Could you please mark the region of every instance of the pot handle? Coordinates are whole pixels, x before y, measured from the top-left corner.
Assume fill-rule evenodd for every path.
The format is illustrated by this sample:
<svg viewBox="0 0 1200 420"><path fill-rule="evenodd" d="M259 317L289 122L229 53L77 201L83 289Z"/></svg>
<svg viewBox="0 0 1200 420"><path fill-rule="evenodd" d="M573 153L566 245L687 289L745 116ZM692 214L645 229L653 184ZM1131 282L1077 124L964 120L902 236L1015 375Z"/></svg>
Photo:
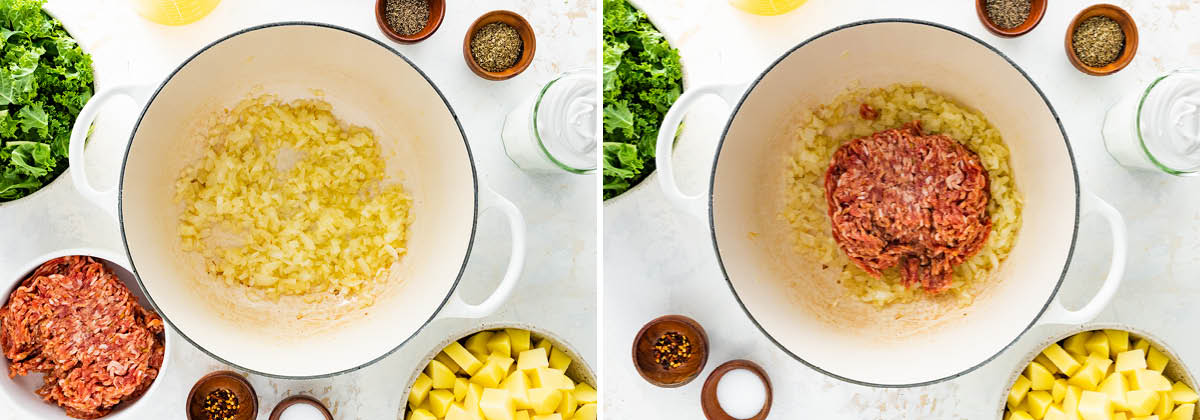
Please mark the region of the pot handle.
<svg viewBox="0 0 1200 420"><path fill-rule="evenodd" d="M745 90L746 84L718 84L702 86L686 90L674 103L665 115L658 134L656 149L656 167L660 187L669 200L678 207L701 219L707 218L707 202L705 194L688 195L681 191L675 179L672 161L674 144L682 120L692 106L702 97L709 95L715 95L731 105L737 101Z"/></svg>
<svg viewBox="0 0 1200 420"><path fill-rule="evenodd" d="M142 85L119 85L101 91L92 97L81 110L74 123L71 133L69 144L69 155L68 159L72 182L77 190L86 198L105 210L111 216L116 218L117 187L113 187L106 190L100 190L94 187L88 179L85 162L85 146L92 126L100 111L107 102L118 96L126 96L139 103L143 102L150 92L150 87Z"/></svg>
<svg viewBox="0 0 1200 420"><path fill-rule="evenodd" d="M507 268L500 283L488 298L478 304L470 304L463 300L460 294L456 292L450 299L441 312L444 317L451 318L468 318L472 319L481 318L492 314L509 298L514 289L523 269L526 251L526 225L522 212L510 201L487 187L481 187L482 212L491 209L497 209L504 213L510 226L512 241L512 248Z"/></svg>
<svg viewBox="0 0 1200 420"><path fill-rule="evenodd" d="M1058 298L1050 305L1043 318L1047 324L1077 325L1092 321L1111 301L1119 287L1124 275L1127 256L1127 238L1126 225L1120 212L1115 208L1089 191L1083 190L1081 196L1081 214L1097 213L1105 219L1110 226L1113 239L1112 256L1108 273L1099 290L1091 300L1081 308L1077 310L1068 310Z"/></svg>

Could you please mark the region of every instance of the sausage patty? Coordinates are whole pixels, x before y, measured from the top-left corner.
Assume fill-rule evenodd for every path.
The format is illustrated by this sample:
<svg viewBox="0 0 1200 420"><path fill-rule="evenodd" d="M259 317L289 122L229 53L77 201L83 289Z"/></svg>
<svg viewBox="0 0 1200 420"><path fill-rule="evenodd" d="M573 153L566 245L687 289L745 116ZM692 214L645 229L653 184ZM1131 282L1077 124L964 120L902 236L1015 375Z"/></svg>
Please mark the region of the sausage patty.
<svg viewBox="0 0 1200 420"><path fill-rule="evenodd" d="M877 278L883 270L899 265L903 285L910 287L920 284L927 292L935 294L945 291L950 285L954 267L975 254L984 246L991 229L991 221L986 207L990 198L988 176L977 155L948 136L923 134L918 121L847 142L836 150L825 177L825 189L833 236L841 248L855 264Z"/></svg>
<svg viewBox="0 0 1200 420"><path fill-rule="evenodd" d="M103 417L121 402L138 398L156 378L164 357L163 322L158 315L142 307L120 279L103 265L89 257L69 256L49 261L41 266L12 292L7 303L0 310L0 347L9 362L9 376L14 377L34 372L43 373L44 385L36 391L45 401L62 406L71 417L88 419Z"/></svg>

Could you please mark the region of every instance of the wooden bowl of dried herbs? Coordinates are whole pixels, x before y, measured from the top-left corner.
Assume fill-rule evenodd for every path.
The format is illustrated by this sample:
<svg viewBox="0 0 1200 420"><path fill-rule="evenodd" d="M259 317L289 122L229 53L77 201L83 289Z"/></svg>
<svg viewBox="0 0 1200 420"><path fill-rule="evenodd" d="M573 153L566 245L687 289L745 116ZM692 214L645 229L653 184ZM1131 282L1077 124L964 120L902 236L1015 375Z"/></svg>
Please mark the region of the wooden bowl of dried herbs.
<svg viewBox="0 0 1200 420"><path fill-rule="evenodd" d="M1047 0L976 0L976 7L977 15L984 27L994 34L1003 37L1016 37L1029 32L1040 23L1045 14L1047 7Z"/></svg>
<svg viewBox="0 0 1200 420"><path fill-rule="evenodd" d="M1112 74L1124 68L1131 62L1137 51L1138 43L1138 30L1133 18L1122 8L1109 4L1098 4L1087 8L1077 14L1067 29L1064 42L1067 56L1072 65L1085 74L1100 76Z"/></svg>
<svg viewBox="0 0 1200 420"><path fill-rule="evenodd" d="M469 68L476 74L485 79L497 81L511 78L523 72L532 62L536 49L536 39L531 25L521 16L513 12L505 10L496 10L485 14L474 21L467 31L463 44L463 54Z"/></svg>
<svg viewBox="0 0 1200 420"><path fill-rule="evenodd" d="M445 15L445 0L377 0L375 10L376 21L382 32L389 38L397 42L409 44L418 42L428 38L440 27Z"/></svg>

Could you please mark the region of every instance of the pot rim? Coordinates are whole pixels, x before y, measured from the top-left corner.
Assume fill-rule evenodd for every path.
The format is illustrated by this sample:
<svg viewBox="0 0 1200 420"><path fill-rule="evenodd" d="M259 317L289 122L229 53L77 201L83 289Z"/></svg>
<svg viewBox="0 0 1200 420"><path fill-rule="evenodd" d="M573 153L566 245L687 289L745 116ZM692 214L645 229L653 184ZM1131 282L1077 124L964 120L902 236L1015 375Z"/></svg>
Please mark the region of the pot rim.
<svg viewBox="0 0 1200 420"><path fill-rule="evenodd" d="M598 390L598 378L590 363L566 340L557 334L529 323L513 321L491 321L467 328L457 329L455 334L444 334L443 339L433 346L421 360L411 374L405 385L402 397L398 416L402 418L408 410L408 396L416 380L423 372L426 366L452 341L456 341L479 332L508 328L528 330L532 333L562 344L572 358L572 363L581 363L584 371L589 377L592 383L581 381Z"/></svg>
<svg viewBox="0 0 1200 420"><path fill-rule="evenodd" d="M301 380L329 378L358 370L378 362L394 353L415 337L434 320L454 294L461 281L472 251L478 226L479 210L479 183L477 170L466 133L458 116L444 94L423 70L404 55L381 41L356 30L328 23L308 21L285 21L257 25L239 30L211 42L198 50L176 67L158 86L148 98L131 130L122 161L119 182L117 186L117 216L120 229L122 246L137 281L151 305L182 338L205 354L221 362L247 372L269 378ZM441 99L443 104L449 112L461 136L471 172L474 209L470 234L460 267L452 285L438 306L420 326L393 348L373 359L343 370L313 375L292 376L269 373L236 364L217 355L200 345L174 324L153 298L144 285L129 247L123 214L123 194L129 155L134 138L148 110L164 87L184 68L209 49L232 38L255 31L289 26L304 26L335 30L354 35L371 42L400 58L410 66L424 79Z"/></svg>
<svg viewBox="0 0 1200 420"><path fill-rule="evenodd" d="M840 25L817 34L789 49L773 61L748 86L737 103L733 105L717 145L709 178L707 200L708 225L718 265L725 280L737 303L757 329L778 348L793 359L818 372L838 380L858 385L880 388L905 388L931 385L954 379L974 371L990 362L1010 348L1036 324L1056 297L1062 285L1073 257L1079 230L1081 191L1077 166L1067 133L1058 114L1040 87L1019 65L998 49L982 40L959 29L929 21L901 18L880 18L863 20ZM1059 277L1047 301L1021 332L994 354L967 369L949 376L915 383L901 384L884 384L844 377L819 367L805 360L784 346L761 325L742 300L731 280L722 258L713 215L713 190L715 186L716 172L722 150L733 122L744 103L753 93L762 79L793 53L814 41L836 32L861 26L880 23L900 23L922 25L944 30L976 42L1002 58L1014 69L1018 71L1038 94L1049 110L1062 134L1074 179L1075 192L1074 203L1074 216L1070 246Z"/></svg>

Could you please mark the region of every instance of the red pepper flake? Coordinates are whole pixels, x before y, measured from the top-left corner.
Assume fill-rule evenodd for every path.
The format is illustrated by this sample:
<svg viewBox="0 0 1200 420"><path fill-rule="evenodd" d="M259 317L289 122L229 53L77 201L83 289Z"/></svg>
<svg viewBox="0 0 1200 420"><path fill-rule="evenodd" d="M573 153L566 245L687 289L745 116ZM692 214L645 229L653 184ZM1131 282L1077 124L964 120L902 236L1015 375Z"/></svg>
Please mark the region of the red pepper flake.
<svg viewBox="0 0 1200 420"><path fill-rule="evenodd" d="M874 120L878 118L878 112L869 105L865 103L861 103L859 111L860 117L867 120Z"/></svg>
<svg viewBox="0 0 1200 420"><path fill-rule="evenodd" d="M692 349L690 341L687 337L677 332L671 331L665 333L657 339L653 348L655 355L655 362L665 369L670 369L678 367L685 363L692 356Z"/></svg>
<svg viewBox="0 0 1200 420"><path fill-rule="evenodd" d="M237 415L240 408L238 397L228 389L219 388L211 391L205 396L203 411L206 415L208 420L231 420Z"/></svg>

